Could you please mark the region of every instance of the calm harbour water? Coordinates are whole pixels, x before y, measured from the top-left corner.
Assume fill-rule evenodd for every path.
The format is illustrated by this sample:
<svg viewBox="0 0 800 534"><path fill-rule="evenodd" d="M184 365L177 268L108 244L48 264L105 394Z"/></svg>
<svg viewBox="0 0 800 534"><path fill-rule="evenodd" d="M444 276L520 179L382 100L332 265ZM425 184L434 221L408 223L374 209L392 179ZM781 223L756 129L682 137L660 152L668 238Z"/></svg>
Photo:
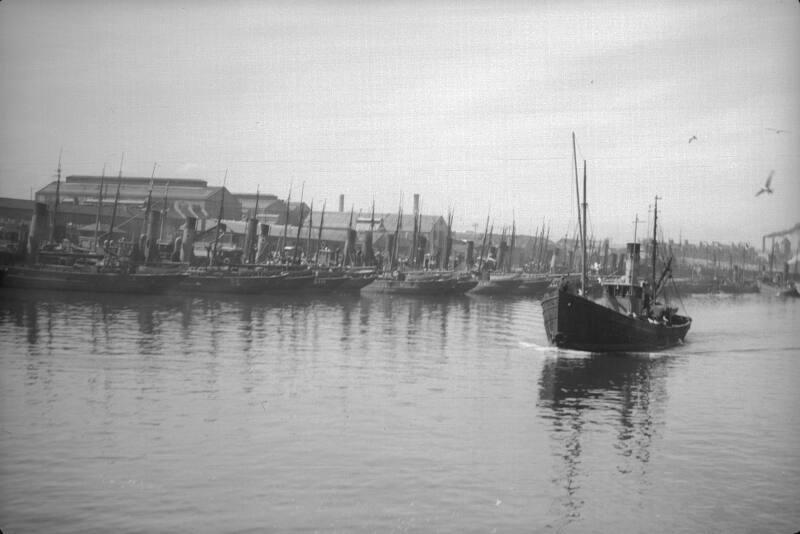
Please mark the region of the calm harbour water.
<svg viewBox="0 0 800 534"><path fill-rule="evenodd" d="M684 345L660 354L587 355L548 348L538 301L468 297L440 300L372 296L324 298L187 298L10 292L0 291L0 528L5 532L768 532L794 532L800 529L800 302L760 296L683 298L694 324Z"/></svg>

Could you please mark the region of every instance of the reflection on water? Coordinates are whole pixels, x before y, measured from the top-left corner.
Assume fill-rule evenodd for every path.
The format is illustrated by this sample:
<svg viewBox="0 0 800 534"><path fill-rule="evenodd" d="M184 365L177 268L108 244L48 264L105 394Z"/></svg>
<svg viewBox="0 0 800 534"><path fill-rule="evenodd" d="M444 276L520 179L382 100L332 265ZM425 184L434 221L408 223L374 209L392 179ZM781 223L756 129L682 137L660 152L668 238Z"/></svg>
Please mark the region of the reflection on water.
<svg viewBox="0 0 800 534"><path fill-rule="evenodd" d="M177 297L1 292L0 307L0 525L3 530L78 532L111 526L100 531L316 531L359 532L420 531L577 532L702 531L712 516L716 524L753 525L756 515L767 531L785 531L800 518L786 502L796 502L798 425L792 423L796 411L798 366L796 332L800 306L753 297L734 301L689 301L695 321L688 343L669 354L587 355L556 350L547 345L538 302L474 297L416 298L383 296Z"/></svg>
<svg viewBox="0 0 800 534"><path fill-rule="evenodd" d="M654 357L644 354L594 354L586 356L572 355L546 359L540 378L539 404L541 417L549 423L555 454L562 462L554 482L562 488L565 524L580 517L583 504L596 488L581 488L588 475L585 465L595 465L595 461L585 461L583 457L587 454L594 456L609 456L609 449L587 452L587 448L610 444L615 453L607 460L620 474L635 477L639 485L646 484L647 469L652 441L663 421L660 416L666 403L666 357Z"/></svg>

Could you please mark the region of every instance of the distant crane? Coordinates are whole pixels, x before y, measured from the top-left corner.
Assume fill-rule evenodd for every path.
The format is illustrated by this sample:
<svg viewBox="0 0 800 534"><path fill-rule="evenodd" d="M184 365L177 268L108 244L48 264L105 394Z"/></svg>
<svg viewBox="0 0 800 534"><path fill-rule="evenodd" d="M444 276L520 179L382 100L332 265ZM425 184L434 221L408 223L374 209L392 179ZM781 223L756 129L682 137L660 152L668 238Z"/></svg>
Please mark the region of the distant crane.
<svg viewBox="0 0 800 534"><path fill-rule="evenodd" d="M774 172L774 170L771 170L767 179L765 185L757 192L755 196L759 196L763 193L771 194L774 192L771 188L771 183Z"/></svg>

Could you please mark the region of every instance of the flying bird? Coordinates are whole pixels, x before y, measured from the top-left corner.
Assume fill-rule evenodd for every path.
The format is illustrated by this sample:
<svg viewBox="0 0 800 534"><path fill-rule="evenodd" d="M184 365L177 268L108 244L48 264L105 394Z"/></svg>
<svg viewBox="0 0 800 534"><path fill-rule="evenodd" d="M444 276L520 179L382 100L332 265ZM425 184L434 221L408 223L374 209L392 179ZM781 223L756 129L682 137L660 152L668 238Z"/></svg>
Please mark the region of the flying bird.
<svg viewBox="0 0 800 534"><path fill-rule="evenodd" d="M696 135L694 135L690 138L689 139L688 143L690 143L695 140L699 140L698 139Z"/></svg>
<svg viewBox="0 0 800 534"><path fill-rule="evenodd" d="M773 171L770 171L770 173L763 188L762 188L757 192L755 196L759 196L763 193L772 194L773 192L771 188L770 189L772 178L774 173L774 169Z"/></svg>
<svg viewBox="0 0 800 534"><path fill-rule="evenodd" d="M766 128L766 130L775 132L776 134L787 133L788 131L789 130L782 129L770 128Z"/></svg>

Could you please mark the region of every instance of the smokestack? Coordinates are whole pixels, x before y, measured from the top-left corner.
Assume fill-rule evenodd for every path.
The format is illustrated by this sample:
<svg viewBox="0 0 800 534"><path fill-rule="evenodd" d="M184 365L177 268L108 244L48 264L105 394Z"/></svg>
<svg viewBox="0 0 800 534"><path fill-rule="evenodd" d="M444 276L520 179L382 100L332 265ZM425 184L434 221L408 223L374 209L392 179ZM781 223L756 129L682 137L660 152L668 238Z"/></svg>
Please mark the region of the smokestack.
<svg viewBox="0 0 800 534"><path fill-rule="evenodd" d="M45 240L45 236L49 234L48 223L48 207L45 203L35 202L31 220L28 240L27 251L32 262L36 261L40 247Z"/></svg>
<svg viewBox="0 0 800 534"><path fill-rule="evenodd" d="M357 238L357 234L356 230L352 229L347 229L347 236L345 244L344 257L342 265L347 266L353 264L352 260L354 256L355 252L355 245Z"/></svg>
<svg viewBox="0 0 800 534"><path fill-rule="evenodd" d="M413 213L415 214L419 214L419 194L414 194L413 198L414 200L414 209Z"/></svg>
<svg viewBox="0 0 800 534"><path fill-rule="evenodd" d="M339 212L344 212L344 194L340 194L339 199Z"/></svg>
<svg viewBox="0 0 800 534"><path fill-rule="evenodd" d="M259 223L259 232L257 248L257 253L255 263L259 263L258 264L266 262L267 258L267 241L269 236L270 230L270 225L263 223Z"/></svg>
<svg viewBox="0 0 800 534"><path fill-rule="evenodd" d="M255 218L250 218L247 222L244 241L242 263L249 264L254 263L254 249L256 242L259 221Z"/></svg>
<svg viewBox="0 0 800 534"><path fill-rule="evenodd" d="M145 242L145 248L144 253L146 263L155 263L159 258L159 253L157 236L161 221L161 213L156 210L152 210L149 215L149 221L147 226L147 230Z"/></svg>
<svg viewBox="0 0 800 534"><path fill-rule="evenodd" d="M180 254L180 261L183 263L191 263L193 255L195 234L197 219L193 217L186 217L185 222Z"/></svg>
<svg viewBox="0 0 800 534"><path fill-rule="evenodd" d="M626 273L625 275L629 285L634 286L638 284L638 271L640 260L640 243L627 243L627 252Z"/></svg>
<svg viewBox="0 0 800 534"><path fill-rule="evenodd" d="M364 240L363 248L364 254L364 265L374 265L373 237L373 233L371 229L365 233Z"/></svg>

